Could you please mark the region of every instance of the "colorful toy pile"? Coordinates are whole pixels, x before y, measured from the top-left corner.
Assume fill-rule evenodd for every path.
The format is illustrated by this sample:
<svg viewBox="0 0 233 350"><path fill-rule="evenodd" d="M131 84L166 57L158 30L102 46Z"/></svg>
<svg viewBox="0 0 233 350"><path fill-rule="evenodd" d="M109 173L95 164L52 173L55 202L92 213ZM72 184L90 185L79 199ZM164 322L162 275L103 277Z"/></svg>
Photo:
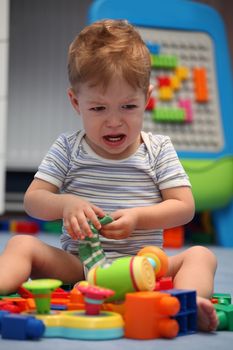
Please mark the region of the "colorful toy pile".
<svg viewBox="0 0 233 350"><path fill-rule="evenodd" d="M178 335L190 334L196 331L196 291L177 290L173 289L171 278L165 278L168 266L168 259L164 251L156 247L146 247L139 252L137 256L117 259L111 265L101 266L96 266L90 270L86 281L80 282L68 291L61 288L61 281L48 279L34 280L26 282L20 287L16 296L2 297L0 303L0 332L3 339L37 339L41 337L58 337L74 339L100 340L115 339L123 337L134 339L174 338Z"/></svg>
<svg viewBox="0 0 233 350"><path fill-rule="evenodd" d="M48 279L33 280L24 283L18 290L18 294L0 298L0 333L4 339L31 340L43 337L55 337L85 340L100 340L117 339L123 337L131 339L142 339L173 338L177 336L192 334L197 331L197 317L196 292L191 290L181 290L173 289L171 278L165 277L168 267L168 259L164 251L157 247L150 246L144 248L138 252L137 256L117 259L111 265L101 266L96 266L90 270L86 281L78 282L70 291L60 287L62 282L58 280ZM218 330L226 330L233 331L233 306L231 302L231 296L227 294L214 294L212 300L215 306L219 320Z"/></svg>

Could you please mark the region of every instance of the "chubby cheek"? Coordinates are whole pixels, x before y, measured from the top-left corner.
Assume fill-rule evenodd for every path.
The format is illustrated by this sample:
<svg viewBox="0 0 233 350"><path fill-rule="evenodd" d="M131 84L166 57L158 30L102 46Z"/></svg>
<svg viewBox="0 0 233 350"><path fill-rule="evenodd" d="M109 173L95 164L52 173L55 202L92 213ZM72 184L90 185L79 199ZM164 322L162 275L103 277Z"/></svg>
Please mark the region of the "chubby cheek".
<svg viewBox="0 0 233 350"><path fill-rule="evenodd" d="M98 122L93 119L89 119L88 121L83 120L83 125L87 135L88 136L93 139L93 138L96 139L100 137L101 126L99 122Z"/></svg>

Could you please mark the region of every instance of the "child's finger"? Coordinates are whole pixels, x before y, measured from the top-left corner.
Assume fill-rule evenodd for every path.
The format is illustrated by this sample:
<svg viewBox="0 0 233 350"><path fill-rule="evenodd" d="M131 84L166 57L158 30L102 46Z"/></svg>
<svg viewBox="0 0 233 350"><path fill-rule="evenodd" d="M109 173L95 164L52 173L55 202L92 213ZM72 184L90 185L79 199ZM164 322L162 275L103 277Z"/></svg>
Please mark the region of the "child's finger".
<svg viewBox="0 0 233 350"><path fill-rule="evenodd" d="M81 229L78 221L76 217L74 217L76 216L72 217L70 221L71 235L72 238L77 240L78 239L83 239L84 237L84 236Z"/></svg>
<svg viewBox="0 0 233 350"><path fill-rule="evenodd" d="M96 216L101 218L105 216L106 214L102 209L94 205L92 205L92 208L96 215Z"/></svg>

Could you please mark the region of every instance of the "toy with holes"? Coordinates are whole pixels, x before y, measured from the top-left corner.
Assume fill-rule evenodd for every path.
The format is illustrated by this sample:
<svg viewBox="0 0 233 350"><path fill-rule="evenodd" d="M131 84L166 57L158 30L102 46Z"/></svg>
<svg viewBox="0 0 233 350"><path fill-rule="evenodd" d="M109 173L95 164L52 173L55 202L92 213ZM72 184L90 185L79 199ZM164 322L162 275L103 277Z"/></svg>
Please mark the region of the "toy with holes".
<svg viewBox="0 0 233 350"><path fill-rule="evenodd" d="M197 211L208 210L214 210L213 220L217 234L218 243L224 246L233 246L233 140L232 136L233 128L233 85L229 47L224 24L218 12L209 6L192 1L182 0L146 0L142 2L131 0L95 0L90 8L89 20L93 22L105 18L125 18L136 27L146 43L151 54L152 62L151 84L155 87L146 110L143 129L149 132L170 136L181 161L190 178Z"/></svg>
<svg viewBox="0 0 233 350"><path fill-rule="evenodd" d="M229 331L233 331L233 304L231 304L231 296L230 294L222 293L214 293L212 297L212 301L214 304L215 309L217 314L218 320L219 321L217 329L218 331L223 330Z"/></svg>
<svg viewBox="0 0 233 350"><path fill-rule="evenodd" d="M179 312L180 308L180 304L177 298L161 292L139 292L135 293L128 293L126 296L124 320L125 318L125 337L135 339L144 339L167 338L173 338L177 336L179 331L179 325L177 321L171 318Z"/></svg>
<svg viewBox="0 0 233 350"><path fill-rule="evenodd" d="M113 295L114 291L107 289L94 286L88 286L85 282L77 285L78 291L82 293L84 297L84 305L85 309L81 310L63 311L54 311L50 310L50 304L51 294L53 290L61 285L61 281L57 280L41 279L43 280L35 280L24 283L23 287L32 292L35 299L37 312L32 315L44 323L46 327L44 334L44 337L58 337L74 339L102 340L119 338L123 336L124 332L123 328L124 324L122 316L117 313L109 311L100 311L101 305L105 299Z"/></svg>
<svg viewBox="0 0 233 350"><path fill-rule="evenodd" d="M137 291L153 291L156 286L156 278L161 278L166 274L168 267L168 258L162 249L154 246L148 246L138 252L137 256L120 258L115 260L112 264L106 264L102 266L96 266L89 271L87 278L88 283L92 285L96 285L114 290L115 292L114 296L108 299L108 301L124 300L126 293L129 293Z"/></svg>

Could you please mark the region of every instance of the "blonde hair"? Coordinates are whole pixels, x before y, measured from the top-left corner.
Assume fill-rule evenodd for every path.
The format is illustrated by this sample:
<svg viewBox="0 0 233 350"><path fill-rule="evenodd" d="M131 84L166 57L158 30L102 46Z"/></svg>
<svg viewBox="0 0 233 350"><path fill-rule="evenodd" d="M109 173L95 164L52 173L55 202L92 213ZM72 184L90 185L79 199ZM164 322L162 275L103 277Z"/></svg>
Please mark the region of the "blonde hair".
<svg viewBox="0 0 233 350"><path fill-rule="evenodd" d="M101 84L104 90L113 76L118 75L122 76L132 88L140 88L147 93L150 82L151 61L149 51L139 34L134 27L124 20L111 20L109 19L96 22L84 28L71 44L69 48L68 57L68 75L71 86L77 93L79 84L89 82L91 87Z"/></svg>

